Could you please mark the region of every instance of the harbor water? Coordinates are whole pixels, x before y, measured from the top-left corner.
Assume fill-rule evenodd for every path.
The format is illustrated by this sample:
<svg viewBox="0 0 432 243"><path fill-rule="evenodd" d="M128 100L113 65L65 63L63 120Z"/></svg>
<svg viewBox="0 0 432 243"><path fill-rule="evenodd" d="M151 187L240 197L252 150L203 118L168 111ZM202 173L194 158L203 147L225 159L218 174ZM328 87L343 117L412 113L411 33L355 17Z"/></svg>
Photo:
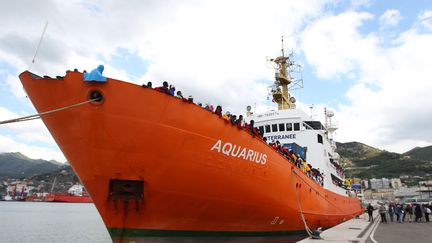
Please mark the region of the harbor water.
<svg viewBox="0 0 432 243"><path fill-rule="evenodd" d="M94 242L107 243L112 242L107 230L94 204L90 203L65 203L21 202L0 202L0 242L17 243L36 242Z"/></svg>
<svg viewBox="0 0 432 243"><path fill-rule="evenodd" d="M10 202L0 201L0 243L25 243L29 242L33 243L46 242L78 243L85 242L108 243L112 241L96 208L93 203L56 203L34 202ZM151 237L146 239L145 242L237 242L282 242L286 243L295 242L306 236L284 236L282 237L260 237L256 238L252 237L224 238L223 237L209 238L170 237L166 238Z"/></svg>

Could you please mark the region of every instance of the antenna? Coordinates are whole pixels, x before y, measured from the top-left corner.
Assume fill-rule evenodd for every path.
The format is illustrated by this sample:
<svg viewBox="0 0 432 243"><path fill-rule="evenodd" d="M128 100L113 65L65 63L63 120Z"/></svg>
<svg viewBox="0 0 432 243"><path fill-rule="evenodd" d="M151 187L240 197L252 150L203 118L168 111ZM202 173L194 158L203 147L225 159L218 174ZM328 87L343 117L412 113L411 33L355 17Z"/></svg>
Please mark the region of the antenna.
<svg viewBox="0 0 432 243"><path fill-rule="evenodd" d="M281 43L282 47L281 50L282 56L286 56L284 54L284 42L283 44L284 40L284 36L282 34L281 39Z"/></svg>
<svg viewBox="0 0 432 243"><path fill-rule="evenodd" d="M35 59L37 55L43 39L45 33L48 25L48 21L47 21L42 32L38 45L33 58L30 65L29 66L28 70L30 70L35 61Z"/></svg>
<svg viewBox="0 0 432 243"><path fill-rule="evenodd" d="M311 111L311 112L310 116L313 121L313 114L314 104L310 104L312 105L309 107Z"/></svg>

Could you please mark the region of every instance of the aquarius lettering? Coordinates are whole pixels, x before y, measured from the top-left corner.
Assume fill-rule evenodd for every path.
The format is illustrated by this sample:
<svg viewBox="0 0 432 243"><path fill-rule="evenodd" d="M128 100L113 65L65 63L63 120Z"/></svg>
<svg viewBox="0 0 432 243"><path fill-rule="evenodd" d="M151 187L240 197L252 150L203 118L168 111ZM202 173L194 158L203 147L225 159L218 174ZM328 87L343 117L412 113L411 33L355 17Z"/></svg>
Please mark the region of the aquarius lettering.
<svg viewBox="0 0 432 243"><path fill-rule="evenodd" d="M218 152L223 154L227 156L241 158L245 160L248 160L252 162L259 163L263 165L266 164L267 155L253 150L230 143L229 142L223 143L222 140L218 140L213 146L210 151L216 150Z"/></svg>

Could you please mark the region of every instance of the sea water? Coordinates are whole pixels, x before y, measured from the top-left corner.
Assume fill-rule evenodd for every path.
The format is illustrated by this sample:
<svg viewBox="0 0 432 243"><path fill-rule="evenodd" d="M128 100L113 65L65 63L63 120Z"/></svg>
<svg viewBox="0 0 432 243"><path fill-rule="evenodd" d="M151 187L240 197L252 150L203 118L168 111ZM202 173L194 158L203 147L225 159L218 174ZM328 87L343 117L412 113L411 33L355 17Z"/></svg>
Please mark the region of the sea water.
<svg viewBox="0 0 432 243"><path fill-rule="evenodd" d="M72 203L26 202L8 202L0 201L0 243L23 243L56 242L66 243L73 242L79 243L83 242L108 243L112 241L104 224L94 204L90 203ZM249 242L258 242L262 243L269 242L273 243L278 242L288 243L297 241L306 237L304 236L281 236L279 237L236 237L232 238L220 237L201 238L191 237L168 237L164 238L154 237L145 238L144 242L155 242L162 243L181 242L179 243L224 242L240 243Z"/></svg>
<svg viewBox="0 0 432 243"><path fill-rule="evenodd" d="M55 203L33 202L0 202L0 242L10 243L43 242L96 242L105 243L112 242L107 230L94 204L90 203Z"/></svg>

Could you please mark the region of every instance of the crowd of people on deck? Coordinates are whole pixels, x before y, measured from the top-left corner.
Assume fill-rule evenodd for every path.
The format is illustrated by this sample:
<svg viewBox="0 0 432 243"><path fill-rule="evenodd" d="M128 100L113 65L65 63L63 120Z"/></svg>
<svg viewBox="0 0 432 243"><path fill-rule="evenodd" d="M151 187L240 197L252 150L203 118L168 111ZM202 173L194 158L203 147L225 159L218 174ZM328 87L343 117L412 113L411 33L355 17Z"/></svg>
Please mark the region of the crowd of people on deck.
<svg viewBox="0 0 432 243"><path fill-rule="evenodd" d="M319 169L320 168L315 168L303 158L292 150L284 146L278 140L275 142L271 142L267 144L283 156L289 161L294 164L304 173L311 178L317 183L322 186L324 185L324 176ZM267 139L262 135L264 135L262 130L258 130L254 125L254 120L250 120L250 123L245 122L242 115L237 116L227 111L224 114L220 105L216 106L216 108L211 104L207 103L204 107L203 104L197 101L196 105L197 105L217 115L223 119L228 123L230 123L240 129L244 129L254 137L260 139L264 142L267 143ZM193 103L195 104L192 97L190 94L187 99L183 95L181 91L177 91L173 85L169 85L167 81L164 81L162 86L154 88L155 90L178 98L183 100L184 102ZM152 82L148 82L147 84L143 84L142 87L147 88L152 88Z"/></svg>
<svg viewBox="0 0 432 243"><path fill-rule="evenodd" d="M335 167L337 174L342 178L344 178L345 174L344 176L344 171L342 167L332 159L330 159L331 164Z"/></svg>
<svg viewBox="0 0 432 243"><path fill-rule="evenodd" d="M419 203L413 204L410 203L405 205L398 203L390 203L387 208L384 203L379 206L378 211L381 218L382 223L388 223L387 214L391 222L395 221L396 222L403 223L406 221L410 223L413 222L419 223L424 222L430 222L429 216L432 211L432 206L428 203L423 204ZM373 212L375 209L370 203L366 209L369 216L369 221L373 221Z"/></svg>

